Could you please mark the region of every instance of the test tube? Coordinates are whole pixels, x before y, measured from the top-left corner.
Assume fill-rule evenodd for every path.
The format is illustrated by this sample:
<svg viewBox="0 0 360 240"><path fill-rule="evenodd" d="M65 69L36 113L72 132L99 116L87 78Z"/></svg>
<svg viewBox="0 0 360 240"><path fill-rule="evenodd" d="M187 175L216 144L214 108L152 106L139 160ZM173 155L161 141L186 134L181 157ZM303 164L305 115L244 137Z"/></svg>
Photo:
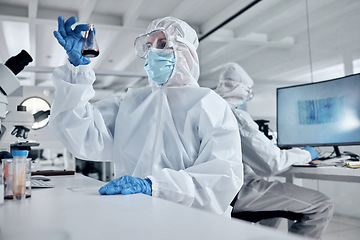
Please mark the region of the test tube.
<svg viewBox="0 0 360 240"><path fill-rule="evenodd" d="M25 199L26 195L26 160L28 153L28 151L24 150L15 150L12 152L13 158L13 199L17 200L21 200Z"/></svg>

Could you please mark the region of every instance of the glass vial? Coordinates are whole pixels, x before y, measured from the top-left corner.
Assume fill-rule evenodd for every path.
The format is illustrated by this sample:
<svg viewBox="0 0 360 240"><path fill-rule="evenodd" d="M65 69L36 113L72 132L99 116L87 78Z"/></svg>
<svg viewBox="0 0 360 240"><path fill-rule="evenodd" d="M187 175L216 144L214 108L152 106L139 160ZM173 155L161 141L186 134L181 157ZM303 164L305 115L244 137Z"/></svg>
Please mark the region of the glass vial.
<svg viewBox="0 0 360 240"><path fill-rule="evenodd" d="M99 48L96 40L94 26L93 24L89 24L90 26L90 30L89 30L85 33L84 40L81 52L84 57L93 58L98 56L99 54Z"/></svg>

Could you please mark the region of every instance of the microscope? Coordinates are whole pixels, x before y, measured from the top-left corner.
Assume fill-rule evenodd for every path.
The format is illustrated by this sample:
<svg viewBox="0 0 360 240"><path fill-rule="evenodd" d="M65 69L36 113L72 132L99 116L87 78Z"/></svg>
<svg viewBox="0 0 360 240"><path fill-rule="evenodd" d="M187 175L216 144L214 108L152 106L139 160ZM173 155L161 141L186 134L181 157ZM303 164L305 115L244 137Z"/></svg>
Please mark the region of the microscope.
<svg viewBox="0 0 360 240"><path fill-rule="evenodd" d="M2 141L4 136L7 132L11 131L11 134L20 139L26 139L31 128L34 122L34 117L31 113L26 111L26 107L21 105L17 105L17 111L7 111L8 100L7 96L15 92L21 86L19 81L16 75L23 70L25 66L29 64L33 60L31 56L23 49L19 54L8 59L4 64L0 63L0 122L1 126L0 133L0 142ZM18 149L28 149L32 146L37 146L40 144L36 143L20 142L11 145L11 150L15 148Z"/></svg>

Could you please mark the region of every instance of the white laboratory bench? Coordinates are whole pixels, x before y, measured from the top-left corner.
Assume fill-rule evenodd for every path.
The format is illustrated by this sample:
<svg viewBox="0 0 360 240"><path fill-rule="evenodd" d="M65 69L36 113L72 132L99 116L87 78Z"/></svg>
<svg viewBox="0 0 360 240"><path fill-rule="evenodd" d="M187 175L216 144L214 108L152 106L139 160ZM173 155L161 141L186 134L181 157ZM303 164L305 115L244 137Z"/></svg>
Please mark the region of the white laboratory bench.
<svg viewBox="0 0 360 240"><path fill-rule="evenodd" d="M32 189L32 196L24 201L6 200L0 207L0 240L28 240L35 239L40 240L44 239L48 240L111 239L173 239L207 239L264 239L289 240L304 239L297 236L269 228L234 219L229 219L210 213L160 199L141 194L104 196L99 195L98 190L104 183L79 174L63 176L55 176L49 177L56 188L38 189Z"/></svg>
<svg viewBox="0 0 360 240"><path fill-rule="evenodd" d="M277 176L282 176L286 178L286 182L293 183L294 178L313 179L322 180L339 181L350 182L356 182L360 183L360 168L356 169L344 167L326 166L319 167L291 167L286 171Z"/></svg>

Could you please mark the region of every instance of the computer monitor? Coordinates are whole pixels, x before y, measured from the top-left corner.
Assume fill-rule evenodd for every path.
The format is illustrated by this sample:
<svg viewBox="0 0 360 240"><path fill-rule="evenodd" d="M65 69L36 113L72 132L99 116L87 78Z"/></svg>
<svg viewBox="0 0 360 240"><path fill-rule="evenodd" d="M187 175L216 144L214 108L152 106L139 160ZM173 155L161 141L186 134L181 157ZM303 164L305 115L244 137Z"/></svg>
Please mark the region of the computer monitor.
<svg viewBox="0 0 360 240"><path fill-rule="evenodd" d="M335 151L337 156L341 155L337 146L354 145L360 145L360 73L339 78L308 84L277 88L277 143L280 148L311 146L334 146Z"/></svg>

